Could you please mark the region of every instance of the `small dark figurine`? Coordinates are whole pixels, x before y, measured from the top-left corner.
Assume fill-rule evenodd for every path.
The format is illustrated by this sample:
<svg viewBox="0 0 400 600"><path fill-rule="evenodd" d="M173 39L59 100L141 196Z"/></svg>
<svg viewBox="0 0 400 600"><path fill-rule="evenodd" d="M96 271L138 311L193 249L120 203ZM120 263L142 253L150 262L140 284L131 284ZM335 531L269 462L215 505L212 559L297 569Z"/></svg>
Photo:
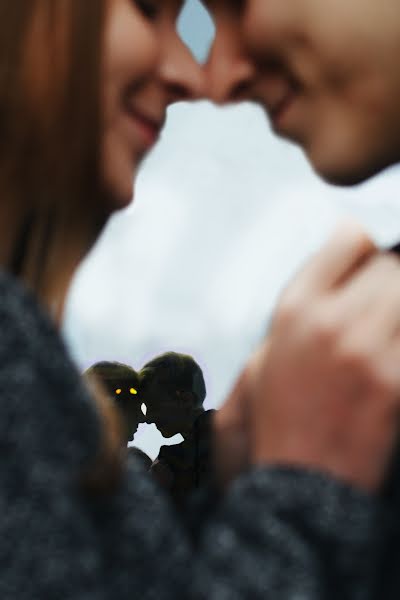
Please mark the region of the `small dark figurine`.
<svg viewBox="0 0 400 600"><path fill-rule="evenodd" d="M177 505L180 507L189 493L210 478L211 458L211 416L214 410L204 411L203 404L206 394L205 382L201 368L191 356L168 351L145 364L139 373L141 394L147 408L147 423L154 422L163 436L168 438L180 433L184 439L182 443L171 446L162 446L158 456L151 468L151 472L164 487L169 490Z"/></svg>
<svg viewBox="0 0 400 600"><path fill-rule="evenodd" d="M137 430L139 424L145 422L146 418L142 408L143 401L139 393L139 378L137 372L131 367L122 363L103 361L95 364L85 371L83 375L90 380L90 378L94 377L103 384L110 396L119 408L124 428L124 440L126 444L132 439Z"/></svg>

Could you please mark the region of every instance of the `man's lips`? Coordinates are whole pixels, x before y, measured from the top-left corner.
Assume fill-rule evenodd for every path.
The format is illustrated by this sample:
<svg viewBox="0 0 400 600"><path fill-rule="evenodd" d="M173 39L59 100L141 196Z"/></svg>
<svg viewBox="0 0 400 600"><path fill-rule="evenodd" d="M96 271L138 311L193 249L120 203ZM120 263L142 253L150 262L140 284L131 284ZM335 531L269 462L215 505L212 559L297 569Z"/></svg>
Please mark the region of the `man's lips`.
<svg viewBox="0 0 400 600"><path fill-rule="evenodd" d="M261 76L255 87L255 101L263 105L271 121L272 126L279 133L282 129L286 129L286 116L289 111L298 98L302 91L302 84L286 65L281 65L274 73L266 72L265 76Z"/></svg>
<svg viewBox="0 0 400 600"><path fill-rule="evenodd" d="M282 128L286 115L291 107L295 101L297 97L296 90L291 88L276 102L272 106L268 107L268 111L274 128L278 130Z"/></svg>

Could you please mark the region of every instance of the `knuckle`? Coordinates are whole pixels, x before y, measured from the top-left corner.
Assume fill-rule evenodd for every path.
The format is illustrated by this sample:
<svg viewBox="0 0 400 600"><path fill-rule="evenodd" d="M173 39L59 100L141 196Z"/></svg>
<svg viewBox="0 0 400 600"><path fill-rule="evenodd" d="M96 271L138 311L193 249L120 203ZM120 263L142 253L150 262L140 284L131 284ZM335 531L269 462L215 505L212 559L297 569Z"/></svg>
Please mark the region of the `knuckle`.
<svg viewBox="0 0 400 600"><path fill-rule="evenodd" d="M307 339L314 347L329 350L337 345L343 334L345 329L340 317L336 311L332 309L328 302L319 299L318 301L314 300L303 301L298 298L288 297L280 304L278 315L279 322L289 328L300 327L305 339Z"/></svg>
<svg viewBox="0 0 400 600"><path fill-rule="evenodd" d="M342 245L344 241L353 249L355 253L362 255L372 253L377 251L377 248L373 241L364 228L358 223L352 220L344 223L338 231L338 239Z"/></svg>

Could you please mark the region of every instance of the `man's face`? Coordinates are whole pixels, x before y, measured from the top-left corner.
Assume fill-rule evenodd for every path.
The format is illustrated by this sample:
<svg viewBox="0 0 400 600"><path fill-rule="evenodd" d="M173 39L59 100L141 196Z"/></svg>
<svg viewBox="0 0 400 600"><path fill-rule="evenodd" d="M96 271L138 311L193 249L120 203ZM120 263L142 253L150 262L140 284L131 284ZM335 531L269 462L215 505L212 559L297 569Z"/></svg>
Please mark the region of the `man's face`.
<svg viewBox="0 0 400 600"><path fill-rule="evenodd" d="M345 184L355 183L400 159L400 69L398 63L400 52L400 3L396 0L209 0L205 3L214 18L217 33L206 67L212 97L219 102L235 101L243 99L259 102L268 112L274 132L301 145L316 170L329 181Z"/></svg>
<svg viewBox="0 0 400 600"><path fill-rule="evenodd" d="M193 395L186 390L174 389L169 389L155 380L147 388L143 397L147 408L147 423L155 423L164 438L169 438L179 433L183 434L191 429L196 415Z"/></svg>

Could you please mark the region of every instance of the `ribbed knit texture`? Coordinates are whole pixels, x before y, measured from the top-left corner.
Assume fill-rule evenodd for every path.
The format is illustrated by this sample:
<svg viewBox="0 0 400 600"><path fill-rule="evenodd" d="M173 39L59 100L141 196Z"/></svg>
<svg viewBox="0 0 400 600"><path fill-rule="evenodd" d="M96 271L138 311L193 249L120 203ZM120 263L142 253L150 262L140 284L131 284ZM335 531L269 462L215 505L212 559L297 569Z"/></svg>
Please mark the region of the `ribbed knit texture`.
<svg viewBox="0 0 400 600"><path fill-rule="evenodd" d="M217 600L323 600L327 598L363 600L369 598L370 582L375 576L376 557L379 547L376 504L372 499L324 476L293 469L257 468L239 478L223 499L207 501L208 511L203 514L199 506L192 504L191 528L178 516L169 500L134 459L129 460L118 488L113 495L86 496L77 485L77 476L96 453L99 437L99 426L94 403L83 386L58 334L31 294L3 273L0 282L0 600L177 600L183 598Z"/></svg>

